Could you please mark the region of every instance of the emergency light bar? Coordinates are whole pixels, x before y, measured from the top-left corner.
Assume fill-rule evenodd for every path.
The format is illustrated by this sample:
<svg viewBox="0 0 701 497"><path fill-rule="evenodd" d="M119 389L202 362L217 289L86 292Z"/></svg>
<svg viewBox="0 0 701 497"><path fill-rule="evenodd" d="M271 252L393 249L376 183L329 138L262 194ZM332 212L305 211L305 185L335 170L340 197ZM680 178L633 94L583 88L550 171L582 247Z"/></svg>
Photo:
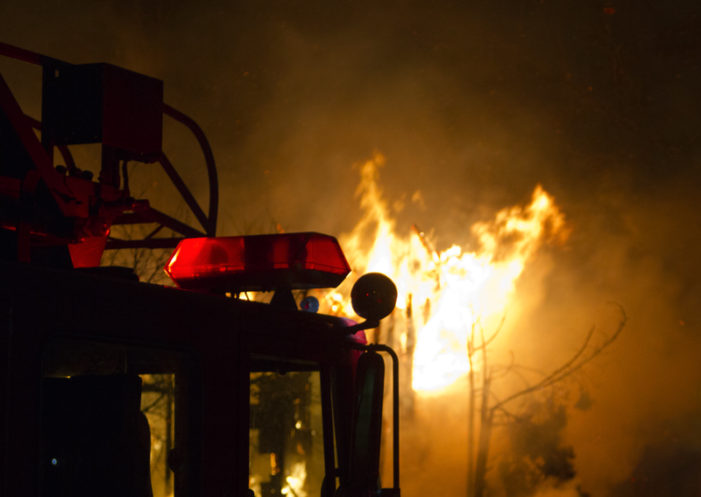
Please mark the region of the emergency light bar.
<svg viewBox="0 0 701 497"><path fill-rule="evenodd" d="M280 289L332 288L340 284L351 270L337 240L332 236L311 232L283 234L183 239L178 245L164 268L169 277L181 288L217 292L268 291Z"/></svg>

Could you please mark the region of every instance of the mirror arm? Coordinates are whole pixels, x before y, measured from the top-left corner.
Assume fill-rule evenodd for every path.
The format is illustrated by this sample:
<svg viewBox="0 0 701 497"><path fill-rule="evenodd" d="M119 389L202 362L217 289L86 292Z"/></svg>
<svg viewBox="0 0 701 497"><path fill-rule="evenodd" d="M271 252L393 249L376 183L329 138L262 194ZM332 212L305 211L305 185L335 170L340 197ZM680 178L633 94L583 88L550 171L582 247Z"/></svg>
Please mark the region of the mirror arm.
<svg viewBox="0 0 701 497"><path fill-rule="evenodd" d="M342 327L336 328L341 331L343 335L351 335L363 330L375 328L379 327L379 321L369 320L347 327Z"/></svg>

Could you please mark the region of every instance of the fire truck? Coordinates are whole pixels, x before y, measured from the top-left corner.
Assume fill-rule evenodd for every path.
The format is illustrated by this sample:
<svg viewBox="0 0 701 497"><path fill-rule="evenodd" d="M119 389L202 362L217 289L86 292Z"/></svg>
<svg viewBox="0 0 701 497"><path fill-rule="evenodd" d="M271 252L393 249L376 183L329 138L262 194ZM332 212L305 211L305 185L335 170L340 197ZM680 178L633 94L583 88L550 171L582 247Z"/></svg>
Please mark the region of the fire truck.
<svg viewBox="0 0 701 497"><path fill-rule="evenodd" d="M270 496L399 496L397 355L388 346L366 343L364 330L374 327L395 308L396 286L385 276L373 272L359 278L352 290L353 307L363 322L313 312L319 301L295 298L300 292L337 286L351 271L336 238L315 232L216 237L218 190L214 157L205 135L193 119L164 103L162 81L109 64L73 64L0 42L0 54L14 64L34 64L41 78L41 121L26 115L6 80L0 75L0 460L0 495L53 497ZM164 115L188 128L201 148L210 186L208 213L202 208L162 149ZM202 226L194 227L131 195L128 170L145 164L160 165ZM127 248L174 248L165 268L176 286L142 283L128 268L99 266L103 251ZM71 151L79 144L99 145L99 173L80 167ZM156 226L139 239L118 239L112 229L121 225ZM242 298L247 292L272 292L268 304ZM380 459L392 470L391 486L380 483ZM383 428L383 402L386 406L389 429Z"/></svg>

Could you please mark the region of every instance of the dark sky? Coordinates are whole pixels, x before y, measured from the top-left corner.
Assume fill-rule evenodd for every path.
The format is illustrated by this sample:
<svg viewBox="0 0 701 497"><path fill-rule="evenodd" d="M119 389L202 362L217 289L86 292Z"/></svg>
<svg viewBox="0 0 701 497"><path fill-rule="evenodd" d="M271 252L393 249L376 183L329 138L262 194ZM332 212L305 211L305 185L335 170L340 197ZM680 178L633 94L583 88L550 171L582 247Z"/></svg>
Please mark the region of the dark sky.
<svg viewBox="0 0 701 497"><path fill-rule="evenodd" d="M632 474L646 447L663 443L660 425L668 421L695 450L701 450L701 431L684 421L701 415L701 374L695 360L701 351L700 268L701 217L697 206L701 172L701 4L693 1L655 2L647 0L594 1L568 0L385 2L355 1L166 2L53 0L33 3L5 0L0 3L0 40L72 62L109 62L164 79L166 101L195 118L209 135L219 166L222 196L220 234L270 230L277 222L288 230L348 231L357 220L354 193L358 178L353 165L379 152L387 158L381 181L389 200L406 202L398 216L399 227L415 223L432 232L441 249L453 242L470 244L469 226L508 205L525 202L538 182L557 199L573 230L567 247L550 255L550 272L524 275L524 286L538 279L538 314L524 320L530 326L586 330L600 305L610 300L623 304L631 319L625 335L592 387L601 399L591 415L574 421L571 436L581 447L580 470L584 483L603 492ZM187 141L175 140L165 148L196 190L204 188L204 169ZM32 71L3 61L0 70L19 95L31 98L38 88L24 85ZM584 434L594 426L611 442L597 446ZM597 466L611 454L616 443L621 455L607 471ZM409 202L415 191L423 193L423 206Z"/></svg>

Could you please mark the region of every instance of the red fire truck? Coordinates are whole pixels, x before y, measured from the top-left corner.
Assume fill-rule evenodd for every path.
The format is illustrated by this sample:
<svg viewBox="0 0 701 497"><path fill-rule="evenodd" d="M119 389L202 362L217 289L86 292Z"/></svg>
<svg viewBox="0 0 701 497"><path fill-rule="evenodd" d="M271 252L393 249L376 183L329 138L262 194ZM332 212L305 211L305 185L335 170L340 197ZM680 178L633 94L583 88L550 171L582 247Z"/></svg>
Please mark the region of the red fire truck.
<svg viewBox="0 0 701 497"><path fill-rule="evenodd" d="M216 238L217 182L213 155L203 132L191 118L163 103L163 82L108 64L71 64L0 42L0 55L39 67L42 77L41 122L25 115L9 86L0 74L0 429L0 495L56 497L265 496L399 496L397 358L388 346L365 343L363 330L376 326L395 307L396 287L380 274L361 276L352 291L353 306L364 323L310 312L314 301L296 302L294 291L338 286L350 270L336 239L316 232ZM203 210L161 149L163 115L189 127L202 149L210 183L208 213ZM160 163L202 227L197 229L160 211L129 193L128 170L144 163ZM175 248L165 268L177 287L141 283L130 269L98 266L104 249L136 248ZM77 164L70 149L84 143L100 144L100 168L97 178ZM381 443L386 359L391 362L392 442ZM140 239L120 240L112 235L113 226L139 224L156 227ZM393 470L392 488L383 488L379 481L381 444L388 446ZM269 303L252 302L239 297L250 291L274 293Z"/></svg>

